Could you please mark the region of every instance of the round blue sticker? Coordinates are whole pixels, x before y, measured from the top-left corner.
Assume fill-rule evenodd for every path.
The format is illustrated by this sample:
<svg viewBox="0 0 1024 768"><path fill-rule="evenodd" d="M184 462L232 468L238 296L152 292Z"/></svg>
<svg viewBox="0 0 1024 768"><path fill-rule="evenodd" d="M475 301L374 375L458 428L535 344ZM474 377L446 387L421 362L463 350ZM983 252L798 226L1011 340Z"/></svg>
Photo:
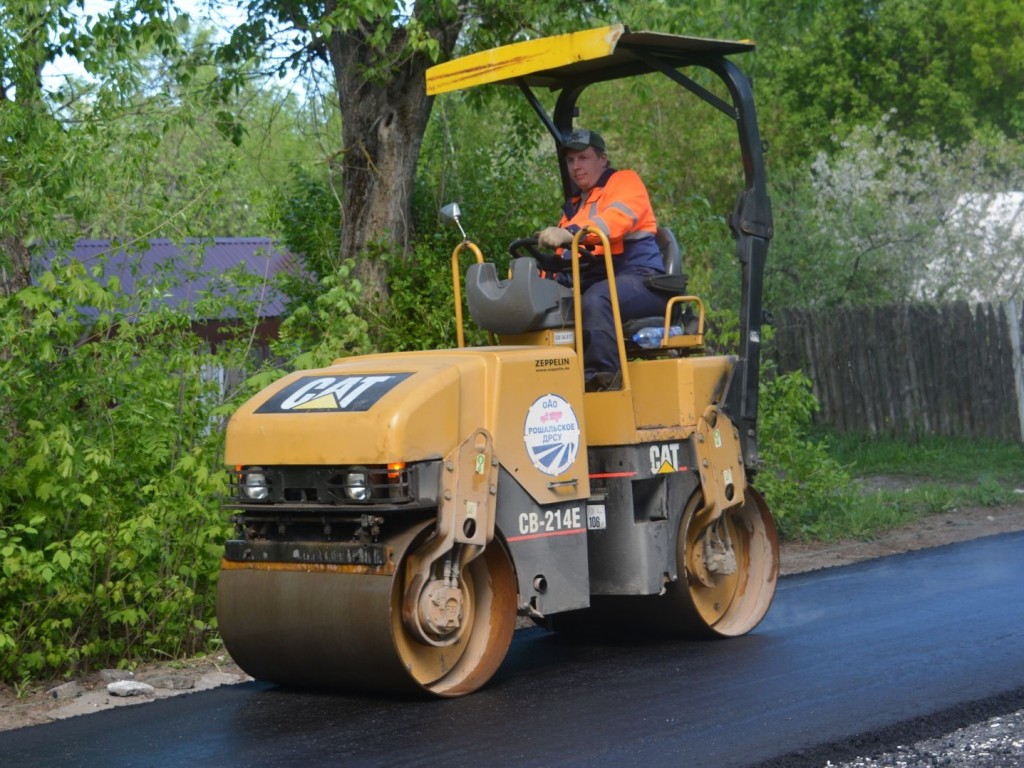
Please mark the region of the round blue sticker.
<svg viewBox="0 0 1024 768"><path fill-rule="evenodd" d="M558 395L548 394L536 399L527 412L524 429L524 443L533 466L545 474L553 476L561 475L573 466L578 454L581 434L578 420L570 403Z"/></svg>

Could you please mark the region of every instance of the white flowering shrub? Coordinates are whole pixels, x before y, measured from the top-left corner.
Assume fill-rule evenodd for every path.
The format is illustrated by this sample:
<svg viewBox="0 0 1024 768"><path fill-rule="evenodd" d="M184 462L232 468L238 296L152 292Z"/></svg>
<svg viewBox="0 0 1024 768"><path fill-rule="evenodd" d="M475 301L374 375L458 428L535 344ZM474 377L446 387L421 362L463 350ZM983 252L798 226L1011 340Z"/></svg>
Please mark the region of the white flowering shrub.
<svg viewBox="0 0 1024 768"><path fill-rule="evenodd" d="M767 285L773 305L827 306L902 301L998 301L1020 295L1024 278L1024 193L1012 191L1024 187L1023 173L1000 169L1000 143L989 146L977 141L961 149L946 149L936 140L911 140L890 130L885 120L874 127L854 129L835 154L819 153L808 166L780 180L774 192L778 235L772 249Z"/></svg>

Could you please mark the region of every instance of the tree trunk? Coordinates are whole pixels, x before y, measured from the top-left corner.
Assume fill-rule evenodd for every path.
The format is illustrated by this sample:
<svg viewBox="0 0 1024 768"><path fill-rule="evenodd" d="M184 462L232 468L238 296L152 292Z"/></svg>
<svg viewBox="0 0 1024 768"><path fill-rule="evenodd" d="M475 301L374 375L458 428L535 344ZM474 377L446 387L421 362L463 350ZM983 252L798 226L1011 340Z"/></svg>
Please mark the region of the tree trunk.
<svg viewBox="0 0 1024 768"><path fill-rule="evenodd" d="M30 252L18 235L5 235L0 237L0 297L10 296L28 286L30 282Z"/></svg>
<svg viewBox="0 0 1024 768"><path fill-rule="evenodd" d="M357 277L362 281L368 300L387 296L385 270L375 255L377 248L407 250L411 233L411 205L418 155L433 101L425 92L425 71L432 63L424 53L401 53L406 43L404 30L395 29L389 49L401 63L389 72L386 80L367 75L369 68L382 59L370 49L361 33L334 32L329 39L328 48L341 107L343 130L343 216L340 258L355 260ZM444 39L455 40L454 30L444 30Z"/></svg>
<svg viewBox="0 0 1024 768"><path fill-rule="evenodd" d="M47 59L47 26L43 12L31 6L14 10L7 22L13 21L13 29L7 31L16 39L14 65L7 71L0 71L0 109L7 110L9 117L5 125L6 137L15 149L42 125L53 120L46 107L43 99L41 74ZM31 284L30 253L25 243L26 235L23 216L14 216L18 223L0 235L0 297L12 295ZM0 201L7 202L10 190L18 188L18 181L5 175L10 170L4 166L0 171Z"/></svg>

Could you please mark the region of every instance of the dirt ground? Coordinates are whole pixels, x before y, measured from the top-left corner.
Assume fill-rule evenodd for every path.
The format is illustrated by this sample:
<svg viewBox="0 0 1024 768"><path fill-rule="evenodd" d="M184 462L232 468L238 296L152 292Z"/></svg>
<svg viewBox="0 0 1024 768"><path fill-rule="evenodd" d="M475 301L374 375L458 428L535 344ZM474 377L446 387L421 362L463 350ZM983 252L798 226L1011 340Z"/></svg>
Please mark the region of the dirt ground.
<svg viewBox="0 0 1024 768"><path fill-rule="evenodd" d="M784 575L855 563L860 561L999 534L1024 530L1024 498L1021 503L1013 506L997 507L962 508L929 516L911 525L889 531L871 540L845 540L829 543L784 542L781 546L780 559L780 573Z"/></svg>
<svg viewBox="0 0 1024 768"><path fill-rule="evenodd" d="M120 706L126 706L244 681L250 679L225 654L181 661L142 665L131 673L109 669L69 680L60 680L18 691L0 683L0 731L43 723ZM890 531L870 541L841 541L829 543L784 542L781 547L781 574L785 575L850 564L860 561L993 535L1024 530L1024 501L1011 507L960 509L931 516L906 527ZM106 686L124 677L149 686L137 695L115 697Z"/></svg>

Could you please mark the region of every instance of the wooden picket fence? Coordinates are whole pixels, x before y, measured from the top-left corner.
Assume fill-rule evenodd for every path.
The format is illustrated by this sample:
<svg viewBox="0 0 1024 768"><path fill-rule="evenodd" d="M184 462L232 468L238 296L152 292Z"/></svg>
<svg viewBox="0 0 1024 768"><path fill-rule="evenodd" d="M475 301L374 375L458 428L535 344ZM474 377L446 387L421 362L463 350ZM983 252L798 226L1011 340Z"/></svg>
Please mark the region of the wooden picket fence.
<svg viewBox="0 0 1024 768"><path fill-rule="evenodd" d="M1024 442L1024 366L1022 362L1021 307L1012 301L1005 304L952 304L940 306L903 305L804 311L791 309L776 314L776 333L771 349L781 371L802 369L812 381L821 409L817 420L844 432L909 436L936 434Z"/></svg>

